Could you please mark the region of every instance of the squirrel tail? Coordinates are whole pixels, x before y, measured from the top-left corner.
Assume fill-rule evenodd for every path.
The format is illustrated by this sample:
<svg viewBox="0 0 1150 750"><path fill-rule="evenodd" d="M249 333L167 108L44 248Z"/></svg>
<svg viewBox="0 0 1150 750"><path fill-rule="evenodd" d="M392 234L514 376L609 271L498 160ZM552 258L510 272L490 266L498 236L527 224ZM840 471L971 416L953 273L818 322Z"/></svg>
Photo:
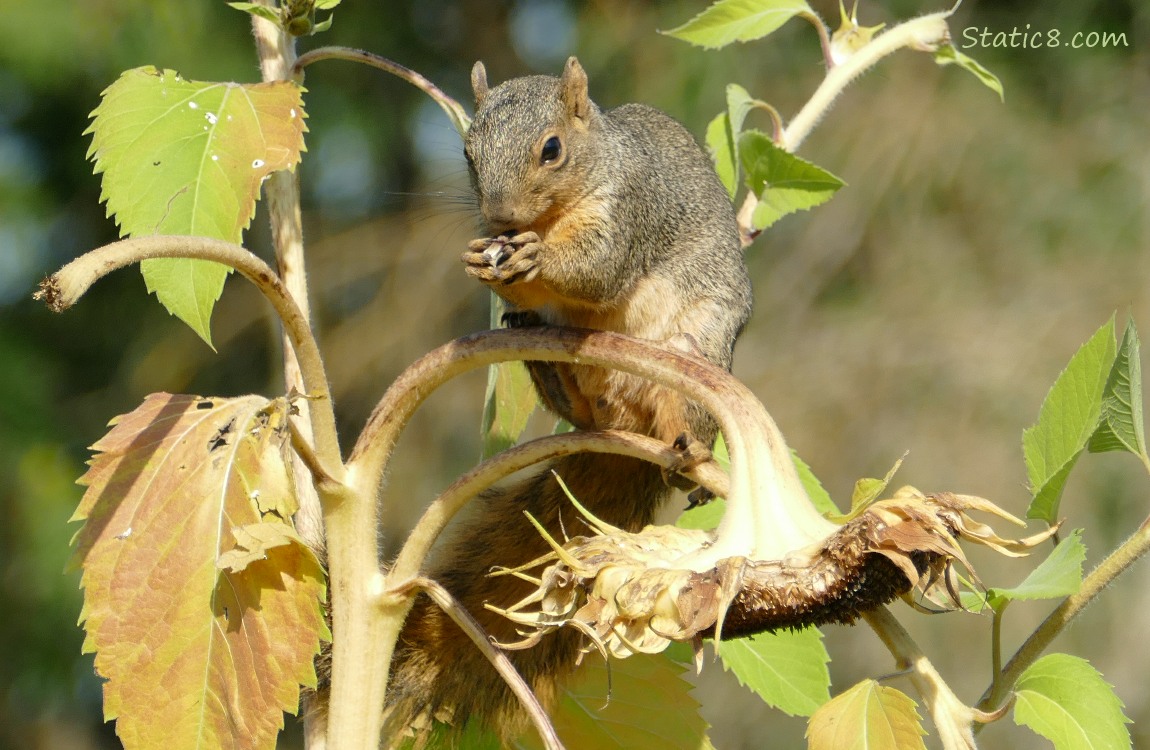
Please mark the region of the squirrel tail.
<svg viewBox="0 0 1150 750"><path fill-rule="evenodd" d="M442 584L497 642L511 642L519 639L512 621L483 607L486 602L504 609L528 595L532 584L512 576L487 576L494 567L516 567L546 554L551 548L523 514L527 511L557 540L586 533L586 525L551 472L559 474L574 497L596 517L624 529L637 530L650 523L655 511L669 492L658 466L620 455L583 453L562 457L542 471L509 488L489 491L477 498L478 509L471 521L460 525L429 575ZM404 625L391 669L387 726L390 734L424 717L447 720L459 729L470 719L478 719L508 740L526 728L526 716L508 687L464 633L428 598L420 595ZM581 634L570 628L560 628L529 649L508 652L508 656L547 710L553 708L564 679L573 669L582 643Z"/></svg>

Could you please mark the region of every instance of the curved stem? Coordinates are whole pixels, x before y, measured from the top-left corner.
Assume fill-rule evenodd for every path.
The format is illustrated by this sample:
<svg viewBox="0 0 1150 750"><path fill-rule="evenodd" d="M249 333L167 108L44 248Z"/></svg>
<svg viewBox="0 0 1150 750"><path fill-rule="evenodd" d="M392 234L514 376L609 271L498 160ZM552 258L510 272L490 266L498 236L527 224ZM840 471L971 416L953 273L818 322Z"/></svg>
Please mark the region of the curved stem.
<svg viewBox="0 0 1150 750"><path fill-rule="evenodd" d="M461 137L465 135L470 124L470 119L457 100L449 96L423 75L381 56L362 50L339 46L326 46L309 51L298 58L293 66L293 76L302 79L303 71L308 65L319 61L332 59L363 63L401 78L420 89L434 100L445 112Z"/></svg>
<svg viewBox="0 0 1150 750"><path fill-rule="evenodd" d="M498 649L492 644L479 624L451 595L447 590L434 581L424 578L416 578L405 584L405 590L397 592L409 596L414 595L416 589L423 591L450 617L471 640L503 678L522 705L539 733L546 750L563 750L563 746L556 733L545 711L530 688L503 651Z"/></svg>
<svg viewBox="0 0 1150 750"><path fill-rule="evenodd" d="M453 516L471 499L498 481L529 466L568 454L587 451L612 453L644 459L671 470L682 456L681 452L653 438L627 432L604 431L600 432L574 432L544 437L513 447L482 463L460 477L429 506L406 540L390 571L391 587L402 586L406 580L416 576L433 543ZM683 471L683 474L720 496L725 496L728 491L727 477L713 460Z"/></svg>
<svg viewBox="0 0 1150 750"><path fill-rule="evenodd" d="M1010 659L977 704L980 709L987 709L999 705L1014 686L1023 672L1034 663L1060 632L1105 588L1150 550L1150 518L1147 518L1130 538L1116 549L1085 578L1079 591L1064 600L1041 624Z"/></svg>
<svg viewBox="0 0 1150 750"><path fill-rule="evenodd" d="M427 395L444 382L471 369L513 359L568 362L614 369L654 381L693 400L714 416L726 438L731 457L730 488L727 509L714 545L707 549L708 556L748 556L757 559L778 559L794 548L795 539L822 539L834 529L809 503L782 435L765 410L746 386L722 369L663 344L641 341L610 332L560 328L489 331L459 339L426 355L400 375L373 412L348 460L348 479L366 492L379 486L386 463L407 420Z"/></svg>
<svg viewBox="0 0 1150 750"><path fill-rule="evenodd" d="M898 25L877 36L848 59L830 69L819 87L784 131L781 147L791 152L796 151L815 126L831 108L835 100L852 81L889 54L906 47L928 49L943 43L949 39L949 30L945 20L952 14L953 9L919 17Z"/></svg>
<svg viewBox="0 0 1150 750"><path fill-rule="evenodd" d="M972 750L976 747L973 735L973 726L979 716L978 712L963 703L953 692L909 634L885 606L867 612L862 615L893 655L899 668L908 669L908 675L931 715L945 750Z"/></svg>
<svg viewBox="0 0 1150 750"><path fill-rule="evenodd" d="M316 437L316 450L331 476L339 478L339 449L328 383L319 350L310 328L294 299L276 274L262 259L240 246L225 241L195 236L153 235L118 241L93 250L69 263L43 282L35 298L42 299L57 313L68 309L99 279L115 270L151 258L190 258L214 261L234 269L254 284L271 304L284 326L299 356L305 387L313 401L312 428Z"/></svg>
<svg viewBox="0 0 1150 750"><path fill-rule="evenodd" d="M812 11L804 11L797 14L802 18L810 23L814 26L818 34L825 65L828 70L835 66L832 52L830 32L822 17Z"/></svg>

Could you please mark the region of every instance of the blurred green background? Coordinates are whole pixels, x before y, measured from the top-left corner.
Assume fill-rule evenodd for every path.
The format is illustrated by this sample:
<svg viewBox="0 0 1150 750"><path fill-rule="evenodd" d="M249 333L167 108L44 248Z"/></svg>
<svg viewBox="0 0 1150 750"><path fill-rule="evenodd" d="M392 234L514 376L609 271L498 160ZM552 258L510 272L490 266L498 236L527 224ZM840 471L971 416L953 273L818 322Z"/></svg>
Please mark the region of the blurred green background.
<svg viewBox="0 0 1150 750"><path fill-rule="evenodd" d="M1018 439L1059 370L1083 341L1114 312L1150 327L1150 7L1144 0L968 2L950 26L962 44L962 30L1096 32L1124 33L1126 45L1115 48L966 48L1004 80L1006 103L958 69L938 69L927 56L902 52L856 83L801 151L850 183L828 206L782 220L747 252L757 291L755 316L737 351L736 371L766 403L790 440L842 504L858 476L880 476L908 449L898 482L983 495L1021 515L1028 500ZM124 270L99 283L75 310L57 317L29 298L35 283L64 262L117 236L85 157L87 114L123 69L152 63L199 80L257 80L248 19L219 0L0 0L5 40L0 46L0 692L0 747L84 749L117 746L111 725L102 725L99 683L80 647L78 575L63 575L86 452L110 420L157 390L223 395L280 390L275 330L260 297L236 280L226 289L213 321L217 355L146 296L138 274ZM308 70L309 151L301 168L315 314L347 442L390 380L418 355L455 336L486 327L486 294L463 275L456 257L477 230L458 139L439 109L408 85L366 68L330 61ZM579 54L601 106L639 100L662 107L698 133L723 105L725 83L737 82L790 116L822 78L818 43L810 27L796 21L766 41L708 53L655 33L695 15L705 2L624 0L343 0L330 33L301 41L301 50L327 43L364 47L414 68L466 102L469 65L482 57L493 81L530 72L558 72L568 54ZM483 376L452 383L423 409L406 434L389 481L386 540L400 539L415 513L477 457ZM1115 687L1134 719L1135 747L1150 747L1150 658L1140 639L1150 628L1150 577L1142 563L1059 639L1056 648L1089 657ZM1150 481L1128 455L1087 456L1070 483L1063 506L1070 527L1084 527L1092 565L1150 511ZM803 723L771 711L708 661L697 690L719 748L802 747ZM931 618L896 609L962 697L975 701L989 678L989 619L963 612ZM827 628L835 691L893 666L867 628ZM864 3L859 16L868 25L939 9L906 0ZM1007 617L1004 639L1012 650L1050 605L1017 603ZM1014 726L992 726L981 735L986 748L1048 747ZM987 584L1013 585L1030 566L975 556ZM266 219L260 214L249 236L249 247L268 255ZM837 7L823 0L813 5L834 20Z"/></svg>

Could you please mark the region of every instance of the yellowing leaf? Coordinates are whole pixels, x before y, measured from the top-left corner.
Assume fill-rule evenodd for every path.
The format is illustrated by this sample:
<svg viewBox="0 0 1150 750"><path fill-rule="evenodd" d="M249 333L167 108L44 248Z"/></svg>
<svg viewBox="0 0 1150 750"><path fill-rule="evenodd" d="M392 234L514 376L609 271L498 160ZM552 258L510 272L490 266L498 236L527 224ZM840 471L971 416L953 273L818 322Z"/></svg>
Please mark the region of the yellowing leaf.
<svg viewBox="0 0 1150 750"><path fill-rule="evenodd" d="M103 174L102 196L124 235L179 234L205 236L239 243L253 216L262 181L273 172L294 167L300 160L305 129L300 86L290 82L247 84L186 81L173 71L144 67L127 71L105 91L88 131L94 138L88 155L95 160L95 172ZM210 344L209 316L228 272L225 266L205 261L176 259L151 259L142 264L146 283L171 313L181 318Z"/></svg>
<svg viewBox="0 0 1150 750"><path fill-rule="evenodd" d="M323 574L313 553L293 539L276 541L261 527L287 526L289 520L274 510L263 511L257 499L275 494L287 469L286 401L249 396L228 400L155 393L134 411L115 420L113 429L95 444L96 455L81 482L88 487L73 519L86 522L76 536L75 562L83 568L85 652L96 651L96 671L104 680L104 717L117 720L117 732L127 748L273 748L285 711L296 712L300 685L315 685L313 659L326 632L319 603L325 594ZM239 554L262 544L258 557L222 570L217 564Z"/></svg>
<svg viewBox="0 0 1150 750"><path fill-rule="evenodd" d="M217 561L217 567L237 574L256 561L267 560L270 549L294 543L304 545L291 526L281 522L261 522L231 529L236 544L234 548L223 553Z"/></svg>
<svg viewBox="0 0 1150 750"><path fill-rule="evenodd" d="M901 465L907 454L903 454L882 479L872 478L861 478L857 480L852 493L851 510L844 515L836 511L825 515L830 520L836 523L846 523L858 516L880 497Z"/></svg>
<svg viewBox="0 0 1150 750"><path fill-rule="evenodd" d="M921 736L925 733L921 726L915 702L897 689L885 686L869 679L861 682L822 706L811 717L807 732L808 750L909 750L926 749Z"/></svg>

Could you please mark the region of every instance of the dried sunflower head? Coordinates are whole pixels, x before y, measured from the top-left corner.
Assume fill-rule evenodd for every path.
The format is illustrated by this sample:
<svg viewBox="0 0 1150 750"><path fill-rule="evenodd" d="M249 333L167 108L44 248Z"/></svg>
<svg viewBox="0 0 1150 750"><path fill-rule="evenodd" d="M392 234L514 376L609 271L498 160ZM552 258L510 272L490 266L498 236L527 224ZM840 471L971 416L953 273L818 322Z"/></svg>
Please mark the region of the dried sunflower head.
<svg viewBox="0 0 1150 750"><path fill-rule="evenodd" d="M948 601L958 607L956 562L977 579L958 542L964 539L1015 557L1054 534L1056 527L1022 540L1006 539L969 515L973 511L989 513L1016 523L1023 523L983 498L947 493L928 495L906 486L889 498L875 503L819 541L805 543L777 560L756 560L741 556L726 557L704 566L680 564L699 559L698 551L715 543L715 533L653 525L636 534L600 525L598 536L574 538L564 546L555 545L536 591L509 609L499 611L523 626L524 641L506 647L527 647L549 630L566 625L579 628L600 651L622 657L638 652L659 652L672 641L696 641L703 636L730 637L768 630L853 621L862 613L914 590L934 601Z"/></svg>

